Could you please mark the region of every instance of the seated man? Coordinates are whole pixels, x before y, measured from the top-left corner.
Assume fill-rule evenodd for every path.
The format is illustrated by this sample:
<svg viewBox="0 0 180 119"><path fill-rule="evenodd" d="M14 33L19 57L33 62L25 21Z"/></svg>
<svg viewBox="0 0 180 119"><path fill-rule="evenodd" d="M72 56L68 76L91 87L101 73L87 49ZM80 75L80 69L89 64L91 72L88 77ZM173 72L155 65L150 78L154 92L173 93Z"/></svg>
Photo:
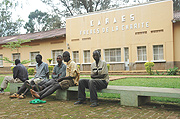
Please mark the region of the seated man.
<svg viewBox="0 0 180 119"><path fill-rule="evenodd" d="M32 96L39 99L42 99L50 95L56 91L58 89L64 90L69 88L71 86L78 85L79 76L79 72L77 68L77 64L73 61L70 58L70 53L66 51L63 54L63 58L66 63L67 61L66 73L66 77L58 79L53 83L41 91L39 92L33 91L35 90L30 89Z"/></svg>
<svg viewBox="0 0 180 119"><path fill-rule="evenodd" d="M16 59L15 61L15 65L16 65L13 69L13 78L9 76L6 76L3 81L1 85L0 95L1 94L5 93L4 92L4 89L6 89L9 82L11 83L15 83L26 82L24 81L28 80L28 74L27 70L25 66L21 64L19 59Z"/></svg>
<svg viewBox="0 0 180 119"><path fill-rule="evenodd" d="M86 103L85 102L86 99L85 88L88 88L90 91L90 100L92 104L89 106L94 107L95 107L99 105L98 102L97 94L97 90L101 90L107 88L108 82L109 84L109 79L108 70L106 62L101 60L100 57L101 57L100 52L96 50L96 51L93 52L93 57L95 61L91 65L91 77L92 79L88 80L90 79L81 79L79 80L78 93L78 100L80 100L74 103L75 105L80 104Z"/></svg>
<svg viewBox="0 0 180 119"><path fill-rule="evenodd" d="M34 84L34 83L36 84L44 80L48 81L49 77L49 72L48 65L46 63L42 62L42 57L39 53L36 57L36 63L37 61L36 68L36 72L35 77L25 82L20 88L17 93L15 93L12 95L10 95L10 98L16 98L23 99L26 97L26 93L30 90L29 89L25 87L27 86L25 86L27 82Z"/></svg>
<svg viewBox="0 0 180 119"><path fill-rule="evenodd" d="M58 55L57 58L57 63L59 64L55 65L53 72L51 76L52 76L52 80L51 78L48 82L43 80L44 81L42 81L35 85L27 84L26 87L30 89L33 89L37 91L43 90L44 88L50 85L56 81L55 79L59 79L65 77L66 75L66 66L62 61L63 59L61 55Z"/></svg>

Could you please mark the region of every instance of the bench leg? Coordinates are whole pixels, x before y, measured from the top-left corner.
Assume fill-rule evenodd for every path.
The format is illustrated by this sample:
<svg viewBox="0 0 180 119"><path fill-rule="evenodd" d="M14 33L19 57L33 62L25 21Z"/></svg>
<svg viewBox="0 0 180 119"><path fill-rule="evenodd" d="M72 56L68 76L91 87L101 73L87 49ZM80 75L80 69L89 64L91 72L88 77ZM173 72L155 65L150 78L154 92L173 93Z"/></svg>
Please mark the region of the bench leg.
<svg viewBox="0 0 180 119"><path fill-rule="evenodd" d="M121 105L130 106L138 107L139 106L144 104L148 102L150 102L150 96L137 96L139 95L133 92L122 91L120 94L121 98Z"/></svg>
<svg viewBox="0 0 180 119"><path fill-rule="evenodd" d="M17 93L17 92L19 89L23 84L24 83L10 83L10 94Z"/></svg>
<svg viewBox="0 0 180 119"><path fill-rule="evenodd" d="M63 100L68 100L77 99L78 95L78 92L76 91L72 91L62 90L58 89L56 92L56 99Z"/></svg>
<svg viewBox="0 0 180 119"><path fill-rule="evenodd" d="M130 106L138 107L138 96L133 92L122 91L120 94L121 100L121 105Z"/></svg>

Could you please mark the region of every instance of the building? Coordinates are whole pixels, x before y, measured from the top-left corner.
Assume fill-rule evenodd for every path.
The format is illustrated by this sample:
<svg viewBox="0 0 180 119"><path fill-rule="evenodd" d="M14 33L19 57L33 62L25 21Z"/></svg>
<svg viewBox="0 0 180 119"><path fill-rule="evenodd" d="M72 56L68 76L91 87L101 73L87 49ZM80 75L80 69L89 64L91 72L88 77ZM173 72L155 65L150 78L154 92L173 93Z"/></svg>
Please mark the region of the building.
<svg viewBox="0 0 180 119"><path fill-rule="evenodd" d="M5 57L6 57L13 61L18 58L22 61L23 60L31 60L32 62L28 64L25 64L26 67L35 67L36 64L35 57L37 54L41 54L43 57L43 59L42 60L47 63L48 63L47 59L50 58L54 59L53 60L51 63L51 65L55 65L56 63L56 58L58 54L62 54L64 49L66 49L66 29L64 28L60 29L57 29L44 32L31 33L27 34L20 35L14 36L1 37L0 40L0 58ZM19 52L17 52L17 50L10 51L12 50L7 48L2 47L2 45L8 42L16 41L18 39L33 39L32 41L28 43L24 43L23 45L28 45L31 47L23 47L19 49ZM0 63L0 73L4 73L5 71L9 72L10 70L10 66L12 66L15 64L7 63L1 60Z"/></svg>
<svg viewBox="0 0 180 119"><path fill-rule="evenodd" d="M9 49L0 47L0 57L7 57L13 60L19 57L21 60L28 59L34 59L35 55L39 53L43 55L43 61L47 62L47 58L53 58L52 66L56 63L55 58L58 53L62 54L62 52L66 50L70 52L73 60L80 65L81 71L90 71L90 65L93 61L92 54L94 50L99 50L101 53L101 59L106 60L106 62L110 64L110 71L123 71L127 70L131 71L136 70L145 70L144 63L147 62L155 62L153 69L158 70L165 70L171 68L175 66L180 66L180 57L178 53L180 42L180 25L178 16L180 16L178 13L173 13L173 2L169 0L165 0L161 1L157 1L142 4L103 11L95 12L87 14L66 18L66 29L61 29L31 34L26 34L18 36L12 36L0 38L0 45L10 41L15 40L19 37L22 39L36 39L29 43L28 44L32 47L23 47L18 54L16 51L10 51ZM12 65L1 61L0 65L3 69L7 68ZM26 65L28 66L34 66L35 62Z"/></svg>

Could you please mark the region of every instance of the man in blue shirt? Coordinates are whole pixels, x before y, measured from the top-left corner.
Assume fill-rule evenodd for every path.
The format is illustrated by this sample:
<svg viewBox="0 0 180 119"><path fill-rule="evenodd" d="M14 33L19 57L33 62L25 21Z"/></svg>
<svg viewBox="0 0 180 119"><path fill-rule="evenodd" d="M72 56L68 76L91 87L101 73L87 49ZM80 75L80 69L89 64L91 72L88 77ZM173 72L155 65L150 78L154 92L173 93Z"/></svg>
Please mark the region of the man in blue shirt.
<svg viewBox="0 0 180 119"><path fill-rule="evenodd" d="M37 63L36 68L36 72L35 77L25 82L20 88L17 93L15 93L12 95L10 95L10 98L16 98L23 99L25 98L27 93L29 90L29 89L25 87L27 86L25 86L27 82L34 84L36 84L44 80L45 80L49 81L46 79L49 79L49 72L48 65L46 63L42 62L42 57L39 53L36 57L36 61Z"/></svg>

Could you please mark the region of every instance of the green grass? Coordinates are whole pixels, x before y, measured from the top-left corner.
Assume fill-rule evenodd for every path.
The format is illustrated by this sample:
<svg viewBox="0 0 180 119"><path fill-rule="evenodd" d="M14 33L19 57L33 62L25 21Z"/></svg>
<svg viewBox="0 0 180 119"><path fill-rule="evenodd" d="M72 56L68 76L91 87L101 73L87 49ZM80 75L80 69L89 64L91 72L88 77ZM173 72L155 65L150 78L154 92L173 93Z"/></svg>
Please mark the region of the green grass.
<svg viewBox="0 0 180 119"><path fill-rule="evenodd" d="M125 78L127 79L123 79L112 81L109 82L109 85L126 86L138 86L149 87L153 87L170 88L180 88L180 78ZM178 99L173 98L159 97L152 97L150 98L154 101L169 102L180 103L180 100ZM118 94L99 93L98 92L98 97L103 98L113 98L120 99L120 95ZM86 92L88 98L90 96L89 92L87 94Z"/></svg>

